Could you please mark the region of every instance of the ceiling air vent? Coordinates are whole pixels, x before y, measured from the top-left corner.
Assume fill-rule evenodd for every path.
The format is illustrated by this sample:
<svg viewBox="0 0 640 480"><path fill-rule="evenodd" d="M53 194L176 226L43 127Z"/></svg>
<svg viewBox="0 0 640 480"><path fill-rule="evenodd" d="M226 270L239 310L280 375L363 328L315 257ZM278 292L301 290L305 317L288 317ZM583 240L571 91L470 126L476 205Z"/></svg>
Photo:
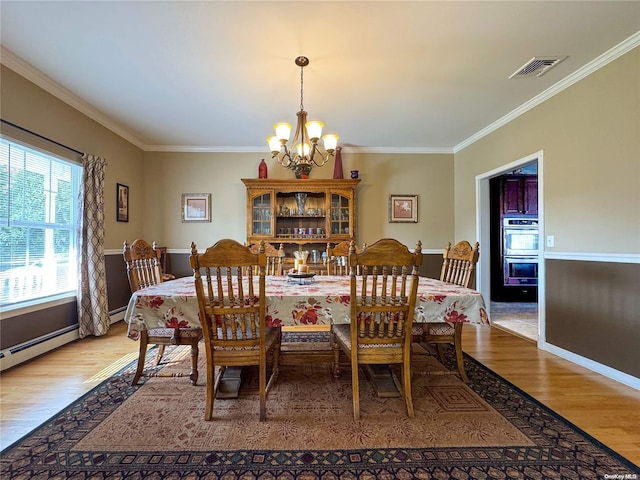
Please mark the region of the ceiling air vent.
<svg viewBox="0 0 640 480"><path fill-rule="evenodd" d="M510 76L509 79L513 78L530 77L539 77L543 75L563 60L567 58L567 56L555 56L553 57L534 57Z"/></svg>

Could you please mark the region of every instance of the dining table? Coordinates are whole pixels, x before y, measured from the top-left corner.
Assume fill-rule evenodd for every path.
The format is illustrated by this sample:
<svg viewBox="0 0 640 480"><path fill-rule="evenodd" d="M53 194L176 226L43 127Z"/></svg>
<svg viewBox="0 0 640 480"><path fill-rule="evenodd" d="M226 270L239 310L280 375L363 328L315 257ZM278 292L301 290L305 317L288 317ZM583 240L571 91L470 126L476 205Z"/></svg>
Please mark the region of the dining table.
<svg viewBox="0 0 640 480"><path fill-rule="evenodd" d="M270 327L299 327L350 323L350 276L314 275L302 276L274 275L266 277L265 287L266 305L266 325ZM128 337L138 341L141 331L155 328L200 327L198 304L193 277L183 277L144 288L134 292L129 302L124 318L128 325ZM486 325L491 323L482 294L478 291L426 277L419 277L414 322L461 322ZM369 366L371 380L377 395L381 397L398 396L397 382L388 366ZM217 398L237 398L241 382L239 369L227 369L218 390ZM306 361L312 361L314 352L304 350ZM214 284L213 291L217 291Z"/></svg>
<svg viewBox="0 0 640 480"><path fill-rule="evenodd" d="M350 309L350 276L317 275L307 278L292 278L286 275L266 276L266 325L273 327L324 325L349 323ZM128 337L138 341L141 331L155 328L200 327L194 277L182 277L138 290L130 298L124 319L128 324ZM419 323L432 322L467 323L489 325L490 320L482 294L478 291L426 277L419 277L419 281L414 320Z"/></svg>

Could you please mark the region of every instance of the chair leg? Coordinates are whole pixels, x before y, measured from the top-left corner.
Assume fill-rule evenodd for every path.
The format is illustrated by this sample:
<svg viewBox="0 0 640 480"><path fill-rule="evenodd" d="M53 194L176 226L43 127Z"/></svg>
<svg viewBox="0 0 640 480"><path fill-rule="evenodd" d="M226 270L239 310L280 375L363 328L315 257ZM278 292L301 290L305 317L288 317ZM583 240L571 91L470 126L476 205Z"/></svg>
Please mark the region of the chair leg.
<svg viewBox="0 0 640 480"><path fill-rule="evenodd" d="M333 351L334 358L333 371L333 375L337 378L341 376L341 372L339 362L339 360L341 349L337 342L335 338L335 335L332 331L330 335L331 341L331 347Z"/></svg>
<svg viewBox="0 0 640 480"><path fill-rule="evenodd" d="M191 344L191 371L189 376L194 387L197 383L199 374L198 369L198 357L199 353L198 344L197 340Z"/></svg>
<svg viewBox="0 0 640 480"><path fill-rule="evenodd" d="M352 388L353 404L353 408L354 420L360 420L359 395L359 366L357 362L357 358L354 360L352 357L352 368L351 366L352 374Z"/></svg>
<svg viewBox="0 0 640 480"><path fill-rule="evenodd" d="M205 412L205 421L211 421L213 418L214 401L219 384L224 374L225 368L223 365L220 369L217 377L215 377L215 365L208 358L207 363L207 378L206 391L207 389Z"/></svg>
<svg viewBox="0 0 640 480"><path fill-rule="evenodd" d="M260 413L259 417L261 422L266 421L266 354L263 352L259 367L259 383L260 405Z"/></svg>
<svg viewBox="0 0 640 480"><path fill-rule="evenodd" d="M442 343L437 343L436 345L439 357L442 364L445 364L445 359L444 348Z"/></svg>
<svg viewBox="0 0 640 480"><path fill-rule="evenodd" d="M411 370L410 361L405 360L402 367L403 369L402 376L403 374L403 387L407 410L408 417L413 418L414 416L414 412L412 399L411 382Z"/></svg>
<svg viewBox="0 0 640 480"><path fill-rule="evenodd" d="M142 331L140 337L139 354L138 359L137 368L131 383L132 386L136 386L143 372L145 362L148 343L148 335L146 331Z"/></svg>
<svg viewBox="0 0 640 480"><path fill-rule="evenodd" d="M161 360L165 350L165 345L161 344L159 344L158 347L158 349L155 360L155 364L156 366L160 364Z"/></svg>
<svg viewBox="0 0 640 480"><path fill-rule="evenodd" d="M273 357L272 372L269 380L266 386L266 392L268 393L276 382L278 378L279 374L280 349L281 345L281 336L279 337L278 344L273 348L272 353ZM281 335L280 331L279 335Z"/></svg>
<svg viewBox="0 0 640 480"><path fill-rule="evenodd" d="M273 367L272 367L275 373L274 381L278 376L279 374L279 366L281 349L282 337L282 331L280 330L278 334L279 336L278 340L277 345L274 349L273 358Z"/></svg>
<svg viewBox="0 0 640 480"><path fill-rule="evenodd" d="M465 372L463 354L461 344L461 338L463 322L460 322L455 324L454 342L454 346L457 364L460 375L463 382L468 383L468 379Z"/></svg>

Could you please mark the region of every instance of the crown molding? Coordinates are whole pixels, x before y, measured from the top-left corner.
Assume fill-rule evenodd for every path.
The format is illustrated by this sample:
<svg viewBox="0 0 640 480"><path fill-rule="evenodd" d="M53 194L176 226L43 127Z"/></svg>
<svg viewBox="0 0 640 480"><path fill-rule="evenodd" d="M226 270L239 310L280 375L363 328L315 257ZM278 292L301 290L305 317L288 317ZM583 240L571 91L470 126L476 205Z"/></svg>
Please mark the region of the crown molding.
<svg viewBox="0 0 640 480"><path fill-rule="evenodd" d="M76 95L61 86L52 79L36 69L4 47L0 45L0 63L1 63L49 93L82 113L119 136L141 149L144 150L144 144L122 127L114 122L92 106L81 99Z"/></svg>
<svg viewBox="0 0 640 480"><path fill-rule="evenodd" d="M241 147L219 146L193 146L171 145L144 145L144 150L147 152L177 152L182 153L186 152L199 153L199 152L206 153L266 153L266 147Z"/></svg>
<svg viewBox="0 0 640 480"><path fill-rule="evenodd" d="M270 154L265 147L222 147L206 146L202 147L192 146L170 145L144 145L144 150L150 152L195 152L218 153L255 153ZM381 148L372 147L342 146L343 153L394 154L454 154L453 149L449 147L423 148L405 148L401 147Z"/></svg>
<svg viewBox="0 0 640 480"><path fill-rule="evenodd" d="M621 56L640 45L640 31L639 31L611 49L579 69L512 111L458 144L453 148L453 152L456 153L472 144L547 100Z"/></svg>

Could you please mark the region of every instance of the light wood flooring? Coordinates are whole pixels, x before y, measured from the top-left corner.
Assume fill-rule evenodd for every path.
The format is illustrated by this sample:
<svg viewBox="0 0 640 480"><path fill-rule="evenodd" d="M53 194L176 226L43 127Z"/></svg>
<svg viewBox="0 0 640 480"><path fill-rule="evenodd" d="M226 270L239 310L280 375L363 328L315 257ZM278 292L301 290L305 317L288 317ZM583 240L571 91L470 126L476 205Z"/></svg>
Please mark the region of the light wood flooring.
<svg viewBox="0 0 640 480"><path fill-rule="evenodd" d="M543 351L538 350L534 344L498 328L483 326L465 325L463 332L463 349L476 359L540 401L600 441L640 466L640 392ZM0 445L3 449L45 421L135 358L137 354L138 344L126 337L126 326L122 321L114 324L106 336L79 340L31 361L3 372L0 378Z"/></svg>
<svg viewBox="0 0 640 480"><path fill-rule="evenodd" d="M522 337L533 342L537 342L538 338L538 304L533 302L524 303L518 302L497 302L491 301L490 308L491 323L496 326Z"/></svg>

